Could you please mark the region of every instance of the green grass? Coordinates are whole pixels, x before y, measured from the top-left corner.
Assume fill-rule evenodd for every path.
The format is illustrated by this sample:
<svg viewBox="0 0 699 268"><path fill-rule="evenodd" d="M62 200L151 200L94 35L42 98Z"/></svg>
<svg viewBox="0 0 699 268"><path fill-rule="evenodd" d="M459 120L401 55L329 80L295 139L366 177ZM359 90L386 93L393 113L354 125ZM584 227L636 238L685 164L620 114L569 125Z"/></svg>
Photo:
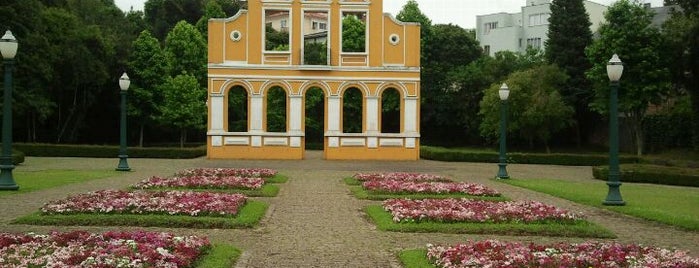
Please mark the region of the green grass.
<svg viewBox="0 0 699 268"><path fill-rule="evenodd" d="M196 264L195 267L202 268L214 268L233 267L233 266L241 255L241 251L237 249L230 245L222 244L214 244L207 254L200 259Z"/></svg>
<svg viewBox="0 0 699 268"><path fill-rule="evenodd" d="M117 171L111 170L52 170L30 171L21 171L15 170L13 173L13 177L17 185L19 185L19 190L15 191L0 191L0 196L9 194L24 193L50 188L57 187L69 184L85 182L91 180L99 179L124 174Z"/></svg>
<svg viewBox="0 0 699 268"><path fill-rule="evenodd" d="M477 196L460 193L431 194L427 193L392 193L382 192L368 191L364 189L360 186L351 186L350 190L354 196L360 199L377 200L382 200L399 198L422 199L432 198L436 199L445 198L465 198L477 200L496 201L507 201L511 199L503 196L494 197L488 196Z"/></svg>
<svg viewBox="0 0 699 268"><path fill-rule="evenodd" d="M240 228L251 228L257 225L264 216L269 204L258 201L249 200L246 205L242 207L238 214L234 217L190 216L179 215L145 214L90 214L44 215L40 212L38 212L12 220L12 224L49 225L73 225L96 226L130 226L153 227L190 228L210 229L217 228L225 229Z"/></svg>
<svg viewBox="0 0 699 268"><path fill-rule="evenodd" d="M230 188L226 189L220 188L212 188L200 187L196 188L178 187L163 187L149 188L145 190L167 191L171 190L190 191L203 191L210 192L233 193L240 193L250 197L276 197L279 191L279 186L272 184L265 184L259 189ZM130 189L139 189L131 187Z"/></svg>
<svg viewBox="0 0 699 268"><path fill-rule="evenodd" d="M450 223L423 221L418 223L412 222L407 222L397 223L393 221L390 213L385 211L381 205L370 205L365 210L370 219L377 225L378 229L385 231L406 232L427 232L450 233L488 234L509 235L527 235L550 236L577 237L614 238L615 236L612 232L596 224L585 221L578 221L569 224L557 223L532 223L528 224L520 223L480 223L458 222Z"/></svg>
<svg viewBox="0 0 699 268"><path fill-rule="evenodd" d="M276 174L273 176L268 178L264 178L265 182L268 183L285 183L288 181L288 177L286 175L280 174Z"/></svg>
<svg viewBox="0 0 699 268"><path fill-rule="evenodd" d="M620 188L622 196L627 205L623 206L604 206L602 203L606 196L609 187L603 182L598 181L578 182L548 179L512 179L499 181L559 197L583 204L606 209L630 215L679 227L689 230L699 231L699 189L690 187L678 187L659 185L624 183Z"/></svg>
<svg viewBox="0 0 699 268"><path fill-rule="evenodd" d="M404 250L399 253L399 258L401 262L405 268L434 268L438 267L432 264L431 264L427 258L427 249L412 249L410 250Z"/></svg>

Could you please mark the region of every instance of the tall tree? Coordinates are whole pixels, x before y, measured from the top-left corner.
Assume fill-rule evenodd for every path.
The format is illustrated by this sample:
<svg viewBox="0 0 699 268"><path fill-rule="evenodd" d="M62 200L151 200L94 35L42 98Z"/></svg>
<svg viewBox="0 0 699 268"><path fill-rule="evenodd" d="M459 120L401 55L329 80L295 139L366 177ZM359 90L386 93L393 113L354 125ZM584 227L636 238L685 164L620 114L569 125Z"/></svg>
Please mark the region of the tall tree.
<svg viewBox="0 0 699 268"><path fill-rule="evenodd" d="M199 0L147 0L144 5L145 20L150 26L150 28L153 33L159 40L163 40L173 27L177 23L183 20L191 24L195 24L203 15L203 1Z"/></svg>
<svg viewBox="0 0 699 268"><path fill-rule="evenodd" d="M342 52L366 52L366 25L364 21L360 20L357 16L353 15L348 15L343 18L342 25Z"/></svg>
<svg viewBox="0 0 699 268"><path fill-rule="evenodd" d="M676 85L686 90L690 97L692 108L692 125L694 149L699 151L699 1L689 0L666 0L665 5L679 5L682 9L677 9L663 27L663 32L666 40L670 48L668 50L672 62L671 69Z"/></svg>
<svg viewBox="0 0 699 268"><path fill-rule="evenodd" d="M415 22L420 23L421 27L421 60L424 62L428 58L429 54L429 45L433 43L431 42L432 30L432 22L420 9L418 3L414 0L409 0L402 8L400 12L396 15L396 19L403 22Z"/></svg>
<svg viewBox="0 0 699 268"><path fill-rule="evenodd" d="M206 90L200 86L196 78L189 74L184 73L172 78L168 78L166 82L162 84L160 90L163 94L164 98L161 106L159 119L162 124L174 127L180 131L180 147L183 147L187 139L187 131L195 129L200 130L205 127L206 109Z"/></svg>
<svg viewBox="0 0 699 268"><path fill-rule="evenodd" d="M206 86L206 82L207 45L200 32L193 26L185 21L180 21L168 34L165 43L165 52L172 66L171 71L172 76L176 76L180 74L188 73L196 77L202 86Z"/></svg>
<svg viewBox="0 0 699 268"><path fill-rule="evenodd" d="M208 20L212 18L222 18L226 17L226 14L219 3L215 1L210 1L205 5L205 10L203 15L197 22L195 26L201 33L206 41L208 37Z"/></svg>
<svg viewBox="0 0 699 268"><path fill-rule="evenodd" d="M553 0L550 7L551 13L549 20L548 40L546 42L546 57L549 63L555 64L564 70L569 77L568 83L560 89L564 101L575 108L577 142L579 146L594 128L594 124L597 114L590 110L589 105L593 94L590 84L584 73L592 67L585 55L585 48L592 43L592 34L590 30L591 23L582 0Z"/></svg>
<svg viewBox="0 0 699 268"><path fill-rule="evenodd" d="M609 82L606 72L606 65L613 54L618 54L625 66L619 93L619 110L625 114L629 120L633 131L637 154L641 155L643 151L643 145L642 120L650 104L659 104L670 89L670 75L667 62L662 58L663 42L658 29L651 27L652 11L643 7L640 2L625 0L620 0L611 6L605 15L606 22L601 25L599 30L600 36L586 51L586 55L593 66L587 73L588 78L594 83L594 101L591 105L592 109L602 113L608 112Z"/></svg>
<svg viewBox="0 0 699 268"><path fill-rule="evenodd" d="M511 91L508 100L508 124L507 131L524 139L532 148L535 141L540 141L545 145L547 152L550 152L549 141L554 134L572 123L573 109L563 101L557 89L566 84L567 76L563 71L554 65L544 65L511 74L505 82ZM500 84L493 84L485 93L484 97L480 103L480 110L479 115L484 117L480 127L482 135L495 140L499 135L500 113L501 102L498 92Z"/></svg>
<svg viewBox="0 0 699 268"><path fill-rule="evenodd" d="M161 93L158 90L159 86L165 82L170 69L169 62L157 39L148 31L144 30L132 44L133 48L129 60L129 73L132 83L129 92L129 114L139 124L139 146L143 147L144 132L145 126L154 122L158 108L157 104L162 103L163 98Z"/></svg>

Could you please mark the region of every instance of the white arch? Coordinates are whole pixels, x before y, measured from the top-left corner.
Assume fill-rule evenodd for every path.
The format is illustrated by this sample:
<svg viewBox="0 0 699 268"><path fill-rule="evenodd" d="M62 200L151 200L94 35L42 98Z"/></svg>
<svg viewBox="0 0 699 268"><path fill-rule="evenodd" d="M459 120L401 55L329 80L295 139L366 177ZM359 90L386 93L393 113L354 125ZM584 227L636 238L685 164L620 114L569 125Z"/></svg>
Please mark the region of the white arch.
<svg viewBox="0 0 699 268"><path fill-rule="evenodd" d="M324 91L324 95L326 96L330 96L332 92L330 85L326 83L328 82L322 81L310 81L310 80L303 83L300 88L299 93L301 96L305 96L306 92L312 88L317 87Z"/></svg>
<svg viewBox="0 0 699 268"><path fill-rule="evenodd" d="M218 95L219 94L225 94L227 90L235 86L239 86L243 87L247 91L248 95L252 95L253 91L253 86L249 81L245 80L241 80L229 79L220 87Z"/></svg>
<svg viewBox="0 0 699 268"><path fill-rule="evenodd" d="M408 96L408 91L406 87L401 83L393 82L383 82L377 89L376 93L376 97L381 97L382 93L386 90L390 88L393 88L401 92L402 97L404 98Z"/></svg>
<svg viewBox="0 0 699 268"><path fill-rule="evenodd" d="M287 94L287 96L291 96L292 90L292 86L285 80L268 80L261 86L260 91L260 95L265 96L266 91L275 86L278 86L284 89Z"/></svg>
<svg viewBox="0 0 699 268"><path fill-rule="evenodd" d="M371 95L367 85L363 82L359 81L347 81L343 83L342 83L339 88L338 93L339 96L344 96L344 92L348 89L352 87L358 88L362 93L365 98Z"/></svg>

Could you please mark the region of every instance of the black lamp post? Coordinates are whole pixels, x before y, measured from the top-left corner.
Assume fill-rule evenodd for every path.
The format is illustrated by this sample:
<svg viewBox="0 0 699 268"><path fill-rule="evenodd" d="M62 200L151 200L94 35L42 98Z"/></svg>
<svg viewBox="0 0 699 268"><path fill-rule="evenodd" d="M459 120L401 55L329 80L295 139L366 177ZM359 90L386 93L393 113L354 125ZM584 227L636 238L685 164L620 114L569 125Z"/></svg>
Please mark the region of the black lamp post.
<svg viewBox="0 0 699 268"><path fill-rule="evenodd" d="M507 101L510 92L508 87L504 82L500 88L498 93L501 100L500 138L499 155L499 168L497 176L498 179L508 179L509 177L506 168L507 165L506 160L506 131L507 109Z"/></svg>
<svg viewBox="0 0 699 268"><path fill-rule="evenodd" d="M2 134L2 155L0 159L0 190L18 190L19 186L14 181L12 172L15 167L12 160L12 70L14 66L14 60L18 47L18 42L11 32L7 30L0 40L0 51L3 58L5 71L4 84Z"/></svg>
<svg viewBox="0 0 699 268"><path fill-rule="evenodd" d="M129 171L132 169L128 166L127 157L128 159L127 150L127 140L126 136L127 134L126 130L127 118L126 113L127 115L127 93L130 83L129 78L125 72L119 79L120 92L121 98L121 108L120 139L119 162L118 167L115 169L118 171Z"/></svg>
<svg viewBox="0 0 699 268"><path fill-rule="evenodd" d="M609 145L610 149L609 154L609 158L608 191L607 196L603 203L604 205L617 206L621 206L625 205L619 189L621 184L620 180L619 161L619 147L618 124L618 93L619 81L624 69L623 64L617 55L615 53L607 65L607 72L610 82L610 108L609 113L610 117L609 122Z"/></svg>

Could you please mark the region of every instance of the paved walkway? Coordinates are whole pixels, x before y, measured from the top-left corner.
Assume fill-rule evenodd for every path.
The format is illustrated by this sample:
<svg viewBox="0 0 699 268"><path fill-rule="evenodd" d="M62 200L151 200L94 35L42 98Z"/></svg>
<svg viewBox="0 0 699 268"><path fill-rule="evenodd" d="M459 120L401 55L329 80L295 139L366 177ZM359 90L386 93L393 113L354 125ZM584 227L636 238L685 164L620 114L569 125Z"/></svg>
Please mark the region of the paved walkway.
<svg viewBox="0 0 699 268"><path fill-rule="evenodd" d="M290 177L289 182L282 184L279 196L272 198L258 198L270 204L270 209L260 225L256 229L220 230L145 228L149 230L167 231L182 234L206 235L214 242L230 243L243 250L243 255L236 266L241 268L256 267L400 267L396 254L403 249L424 247L426 243L451 244L468 240L492 238L507 240L532 241L545 243L559 241L584 241L578 238L444 234L398 233L377 231L366 219L362 211L363 206L379 202L359 200L350 195L348 189L341 179L357 172L379 171L427 172L450 176L456 179L485 184L502 192L513 199L531 199L586 213L589 220L602 225L616 233L619 241L690 250L692 255L699 256L699 234L595 208L580 205L561 199L497 182L489 179L498 170L495 164L467 163L449 163L423 160L415 162L321 161L317 153L310 153L305 161L232 161L196 159L180 160L128 159L133 172L119 173L113 177L23 194L0 196L0 230L16 232L84 229L97 232L118 228L125 229L145 229L126 227L70 227L15 225L8 224L14 218L34 212L46 201L64 198L68 195L109 188L122 188L153 175L168 176L181 169L193 167L258 167L273 168ZM590 167L573 167L512 164L508 166L509 175L519 178L558 178L572 180L590 180L592 176ZM65 169L113 169L119 163L116 159L61 158L29 158L16 170Z"/></svg>

